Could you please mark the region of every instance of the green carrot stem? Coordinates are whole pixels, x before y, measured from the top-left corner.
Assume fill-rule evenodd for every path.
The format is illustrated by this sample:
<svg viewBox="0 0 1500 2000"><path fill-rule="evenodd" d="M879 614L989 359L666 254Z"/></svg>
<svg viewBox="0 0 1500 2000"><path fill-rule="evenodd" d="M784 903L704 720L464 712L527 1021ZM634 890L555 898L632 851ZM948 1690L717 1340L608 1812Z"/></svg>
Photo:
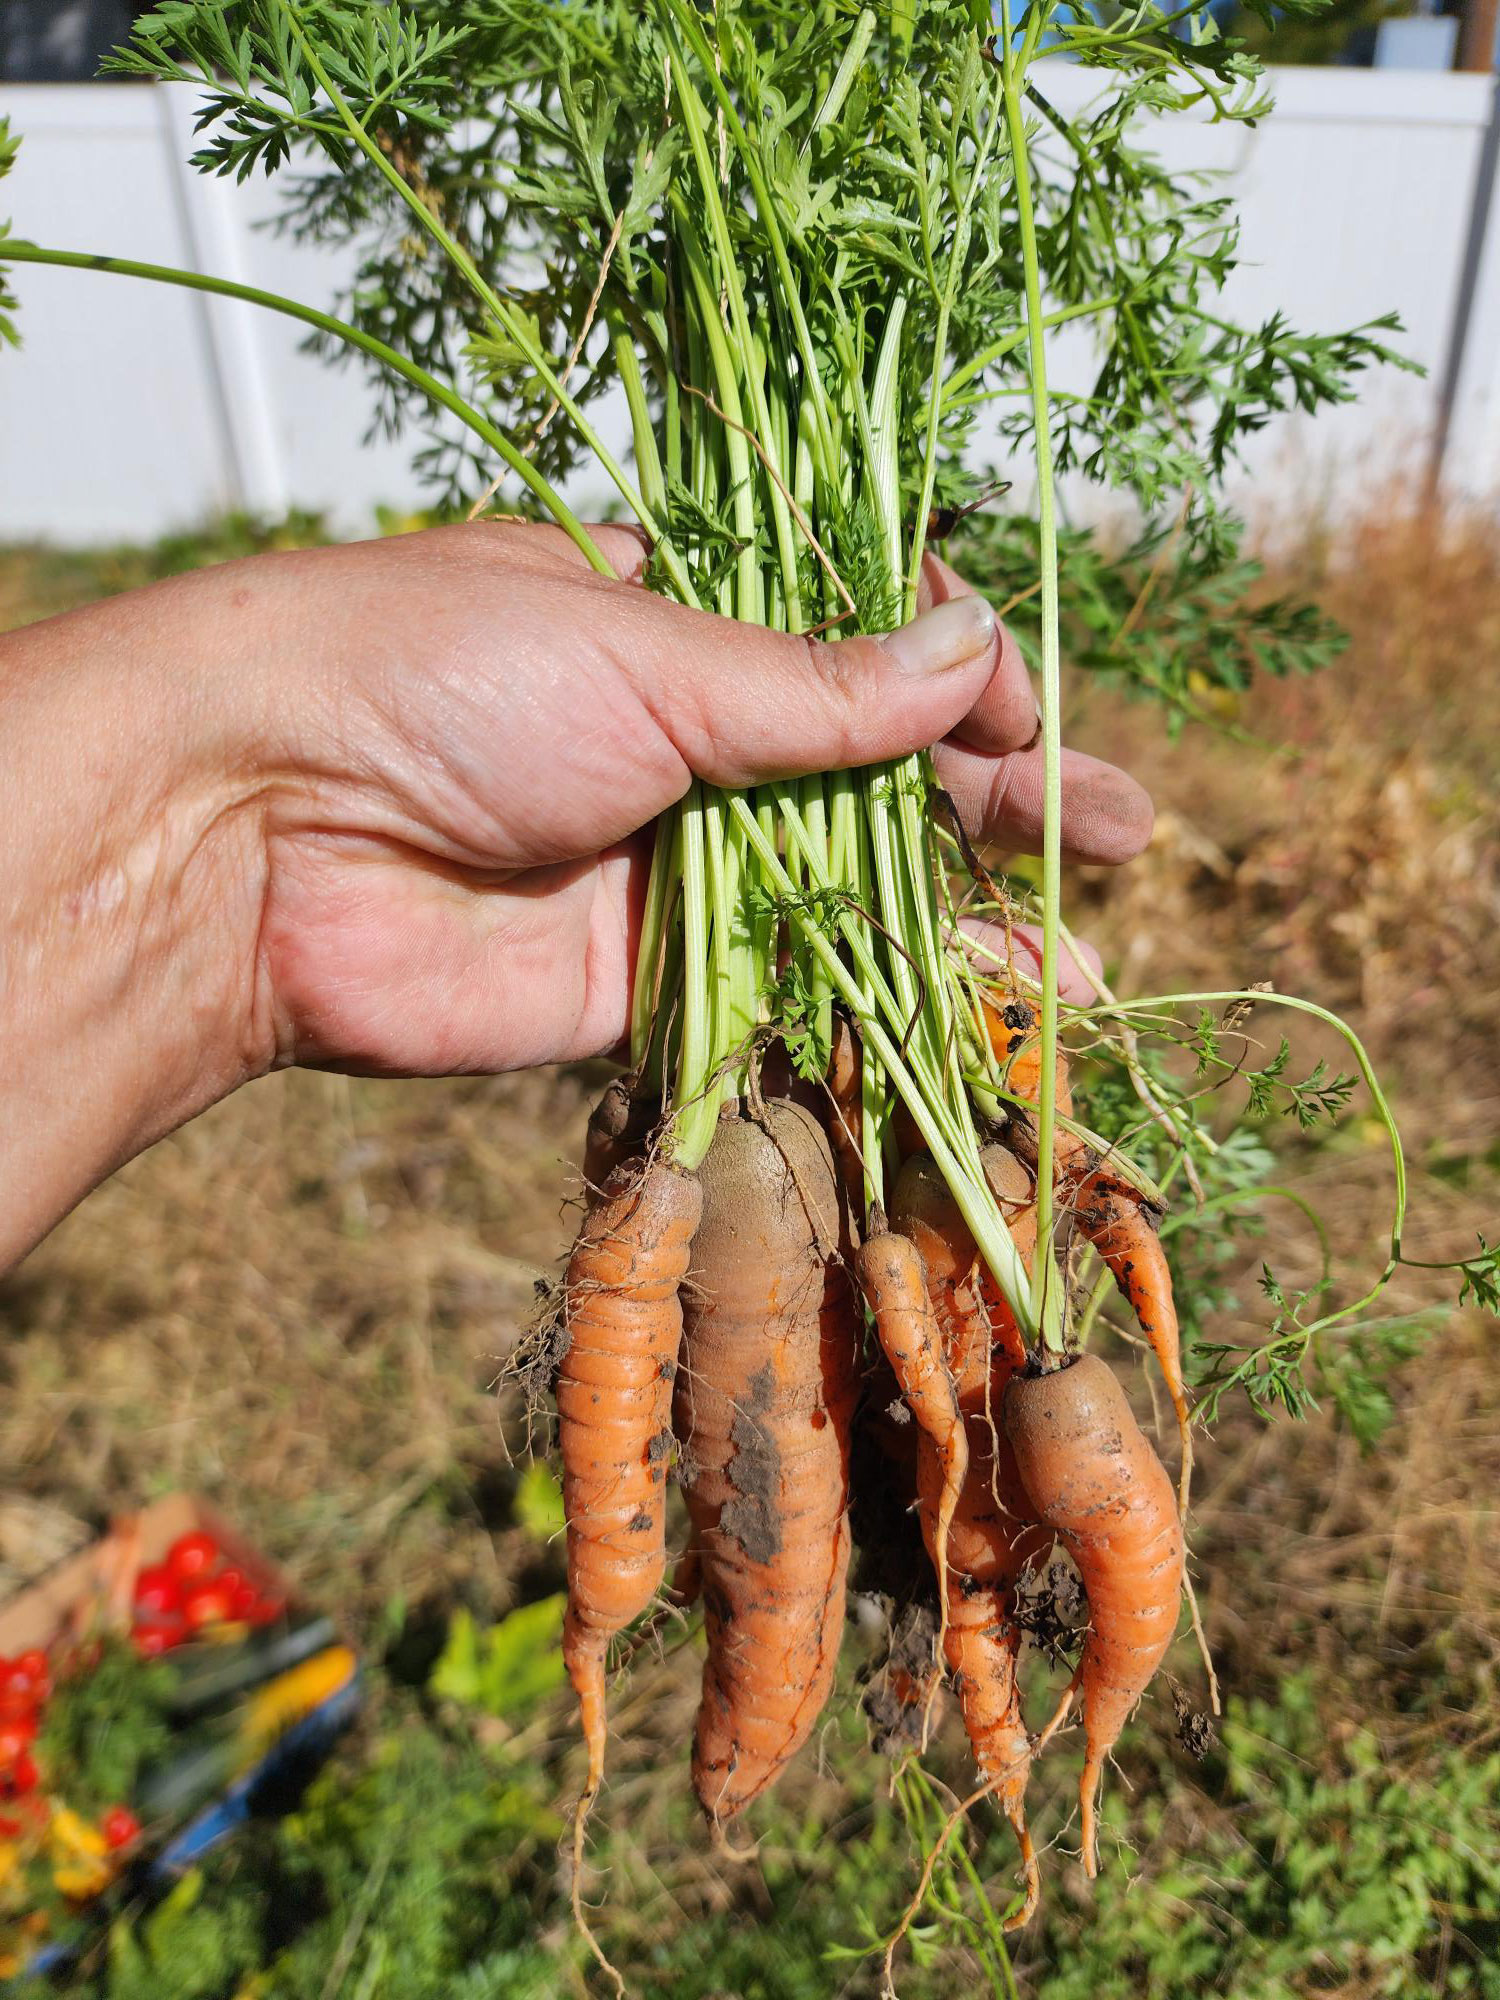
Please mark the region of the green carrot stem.
<svg viewBox="0 0 1500 2000"><path fill-rule="evenodd" d="M598 572L611 577L616 573L587 530L550 483L493 423L427 370L370 334L325 312L260 288L202 273L94 253L66 251L8 237L0 240L0 265L29 264L94 271L134 278L242 301L298 321L369 355L455 416L513 470Z"/></svg>
<svg viewBox="0 0 1500 2000"><path fill-rule="evenodd" d="M1054 1249L1055 1220L1052 1175L1056 1128L1055 1088L1057 1063L1059 922L1061 898L1061 831L1060 650L1056 520L1040 267L1021 92L1021 76L1012 47L1009 0L1002 0L1001 57L1004 101L1016 189L1023 267L1036 470L1041 588L1041 697L1044 773L1042 1006L1038 1130L1037 1248L1034 1265L1033 1309L1047 1345L1059 1352L1062 1346L1062 1292ZM1051 7L1042 5L1031 8L1022 52L1027 59Z"/></svg>

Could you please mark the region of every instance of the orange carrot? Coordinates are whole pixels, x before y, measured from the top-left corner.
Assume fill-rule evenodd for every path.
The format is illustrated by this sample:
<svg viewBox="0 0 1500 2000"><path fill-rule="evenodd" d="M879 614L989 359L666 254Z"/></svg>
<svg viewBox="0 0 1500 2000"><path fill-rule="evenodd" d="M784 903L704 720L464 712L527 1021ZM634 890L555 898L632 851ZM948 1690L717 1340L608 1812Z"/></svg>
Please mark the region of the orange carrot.
<svg viewBox="0 0 1500 2000"><path fill-rule="evenodd" d="M567 1346L556 1384L567 1530L568 1600L563 1642L565 1662L578 1695L588 1756L588 1774L580 1822L601 1781L606 1741L605 1667L608 1642L647 1607L663 1577L665 1485L672 1447L671 1400L682 1326L678 1289L688 1270L690 1245L703 1202L696 1178L659 1163L642 1172L621 1166L608 1179L574 1246L566 1279Z"/></svg>
<svg viewBox="0 0 1500 2000"><path fill-rule="evenodd" d="M699 1175L705 1193L691 1284L684 1289L685 1340L674 1408L694 1540L700 1552L708 1652L693 1752L694 1789L711 1821L722 1825L769 1786L809 1735L831 1689L841 1631L850 1540L847 1513L851 1419L856 1388L858 1340L853 1296L837 1253L848 1248L846 1217L829 1143L816 1116L799 1103L773 1099L764 1107L765 1126L737 1117L724 1118Z"/></svg>
<svg viewBox="0 0 1500 2000"><path fill-rule="evenodd" d="M1028 1921L1039 1894L1039 1871L1023 1811L1031 1754L1016 1680L1022 1633L1013 1616L1015 1586L1024 1572L1044 1562L1053 1542L1052 1530L1037 1523L999 1420L1006 1384L1026 1353L1018 1328L978 1257L973 1238L930 1159L918 1155L904 1165L892 1196L892 1219L921 1249L967 1439L969 1468L948 1528L943 1605L944 1651L976 1762L1018 1834L1027 1894L1014 1926ZM980 1154L985 1174L1025 1263L1035 1244L1034 1187L1030 1173L1005 1147L989 1146ZM940 1463L925 1434L918 1446L918 1494L924 1535L936 1567L935 1533L943 1491Z"/></svg>
<svg viewBox="0 0 1500 2000"><path fill-rule="evenodd" d="M921 1257L908 1237L887 1231L870 1237L856 1255L855 1268L872 1315L879 1341L907 1406L923 1434L922 1442L936 1466L939 1490L931 1504L930 1550L938 1575L941 1612L939 1643L946 1637L948 1582L947 1551L949 1531L969 1468L968 1440L953 1381L944 1364L942 1335L929 1299Z"/></svg>
<svg viewBox="0 0 1500 2000"><path fill-rule="evenodd" d="M1174 1409L1180 1441L1179 1509L1185 1513L1192 1465L1191 1421L1181 1360L1180 1335L1169 1266L1159 1238L1160 1211L1138 1189L1110 1170L1081 1136L1059 1130L1055 1143L1055 1181L1061 1207L1069 1210L1114 1277L1155 1354ZM1006 1088L1033 1106L1039 1096L1041 1047L1036 1010L1015 992L982 998L983 1027L997 1056L1007 1063ZM1019 1152L1034 1166L1038 1144L1035 1111L1018 1107L1011 1112L1010 1131ZM1072 1101L1066 1054L1058 1049L1055 1098L1059 1112L1071 1117Z"/></svg>
<svg viewBox="0 0 1500 2000"><path fill-rule="evenodd" d="M1013 1378L1006 1392L1004 1418L1022 1481L1039 1518L1055 1529L1079 1569L1089 1603L1090 1625L1077 1671L1044 1741L1061 1720L1076 1694L1082 1697L1087 1748L1080 1786L1084 1866L1091 1877L1097 1873L1097 1797L1105 1759L1168 1649L1175 1630L1184 1573L1184 1535L1167 1474L1137 1424L1119 1383L1099 1358L1087 1354L1051 1373Z"/></svg>
<svg viewBox="0 0 1500 2000"><path fill-rule="evenodd" d="M1170 1270L1158 1233L1160 1214L1137 1190L1096 1168L1064 1193L1082 1230L1112 1274L1156 1356L1176 1416L1180 1441L1179 1510L1185 1513L1192 1465L1191 1421L1181 1360L1180 1336Z"/></svg>
<svg viewBox="0 0 1500 2000"><path fill-rule="evenodd" d="M932 1305L944 1337L944 1356L961 1398L987 1379L991 1343L1001 1347L1018 1367L1025 1362L1025 1346L1015 1321L982 1261L953 1196L929 1155L920 1152L907 1159L898 1176L891 1197L891 1227L911 1240L922 1258ZM981 1163L1003 1217L1024 1256L1029 1254L1028 1231L1034 1241L1033 1189L1030 1175L1006 1148L993 1144L981 1150Z"/></svg>

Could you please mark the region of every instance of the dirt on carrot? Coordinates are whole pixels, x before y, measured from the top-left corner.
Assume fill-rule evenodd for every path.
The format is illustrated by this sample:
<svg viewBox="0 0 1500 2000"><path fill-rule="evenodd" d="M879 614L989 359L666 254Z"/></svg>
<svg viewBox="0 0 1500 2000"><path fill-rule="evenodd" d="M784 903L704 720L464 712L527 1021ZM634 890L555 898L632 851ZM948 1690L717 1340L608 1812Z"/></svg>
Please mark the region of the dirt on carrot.
<svg viewBox="0 0 1500 2000"><path fill-rule="evenodd" d="M807 1107L786 1098L766 1101L762 1123L734 1114L723 1119L700 1173L705 1198L685 1301L683 1354L674 1407L694 1542L700 1553L708 1652L693 1751L693 1783L710 1822L722 1826L765 1790L807 1739L831 1690L841 1634L850 1537L847 1511L851 1424L858 1377L858 1337L852 1288L841 1259L850 1243L841 1186L825 1131Z"/></svg>

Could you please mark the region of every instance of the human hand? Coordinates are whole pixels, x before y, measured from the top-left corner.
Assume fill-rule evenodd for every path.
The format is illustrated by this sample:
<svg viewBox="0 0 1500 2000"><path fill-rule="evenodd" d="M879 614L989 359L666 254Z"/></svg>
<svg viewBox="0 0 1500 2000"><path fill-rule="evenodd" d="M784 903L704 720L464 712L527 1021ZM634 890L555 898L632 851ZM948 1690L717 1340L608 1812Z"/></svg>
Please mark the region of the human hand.
<svg viewBox="0 0 1500 2000"><path fill-rule="evenodd" d="M0 689L18 782L7 791L13 895L6 935L25 976L10 988L12 1130L29 1130L14 1241L22 1248L103 1173L249 1076L294 1061L379 1073L491 1071L609 1051L622 1039L652 822L697 776L724 786L884 759L936 741L938 772L975 838L1032 846L1040 834L1041 788L1034 699L1020 658L985 606L939 563L928 566L929 615L885 641L806 642L682 610L636 587L643 548L628 530L601 530L598 540L625 580L599 578L554 529L483 523L342 548L251 558L13 634L0 653ZM1080 859L1121 862L1143 846L1152 822L1146 794L1113 767L1072 755L1065 765L1065 844Z"/></svg>

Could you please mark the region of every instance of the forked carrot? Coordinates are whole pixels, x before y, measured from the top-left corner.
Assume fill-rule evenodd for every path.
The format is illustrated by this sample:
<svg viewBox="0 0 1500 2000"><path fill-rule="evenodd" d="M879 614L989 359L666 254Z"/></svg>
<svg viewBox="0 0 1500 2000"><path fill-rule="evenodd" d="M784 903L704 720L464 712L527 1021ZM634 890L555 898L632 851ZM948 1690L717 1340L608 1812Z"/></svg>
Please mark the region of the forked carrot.
<svg viewBox="0 0 1500 2000"><path fill-rule="evenodd" d="M1105 1759L1168 1649L1175 1631L1184 1575L1184 1539L1171 1484L1109 1367L1095 1356L1084 1355L1050 1373L1014 1377L1006 1391L1004 1417L1022 1481L1039 1518L1055 1529L1079 1569L1088 1600L1090 1624L1077 1672L1038 1748L1060 1723L1076 1695L1082 1696L1087 1747L1080 1783L1083 1859L1089 1876L1097 1874L1097 1798Z"/></svg>
<svg viewBox="0 0 1500 2000"><path fill-rule="evenodd" d="M1186 1515L1193 1460L1191 1418L1181 1360L1180 1334L1169 1266L1158 1233L1161 1215L1140 1190L1114 1174L1079 1134L1058 1131L1054 1151L1054 1177L1060 1207L1074 1214L1078 1226L1111 1272L1156 1357L1173 1406L1180 1441L1179 1512ZM1035 1008L1016 991L982 996L982 1026L996 1055L1006 1066L1006 1088L1026 1104L1012 1109L1010 1131L1018 1150L1034 1167L1038 1142L1034 1107L1039 1093L1041 1045ZM1058 1110L1070 1117L1072 1105L1067 1056L1058 1048L1055 1098Z"/></svg>
<svg viewBox="0 0 1500 2000"><path fill-rule="evenodd" d="M1036 1521L999 1419L1006 1383L1026 1354L1019 1330L978 1256L972 1235L930 1159L923 1154L905 1162L892 1195L892 1219L921 1249L967 1441L969 1470L949 1522L942 1573L944 1652L978 1768L1015 1829L1023 1861L1026 1897L1013 1925L1029 1920L1039 1894L1039 1871L1023 1808L1031 1757L1016 1675L1023 1635L1014 1618L1014 1588L1024 1572L1044 1562L1053 1542L1052 1531ZM984 1171L1022 1258L1028 1266L1035 1244L1034 1182L1028 1169L1005 1148L991 1145L980 1154ZM940 1464L925 1434L918 1443L919 1512L930 1555L939 1566L935 1534L943 1493Z"/></svg>

